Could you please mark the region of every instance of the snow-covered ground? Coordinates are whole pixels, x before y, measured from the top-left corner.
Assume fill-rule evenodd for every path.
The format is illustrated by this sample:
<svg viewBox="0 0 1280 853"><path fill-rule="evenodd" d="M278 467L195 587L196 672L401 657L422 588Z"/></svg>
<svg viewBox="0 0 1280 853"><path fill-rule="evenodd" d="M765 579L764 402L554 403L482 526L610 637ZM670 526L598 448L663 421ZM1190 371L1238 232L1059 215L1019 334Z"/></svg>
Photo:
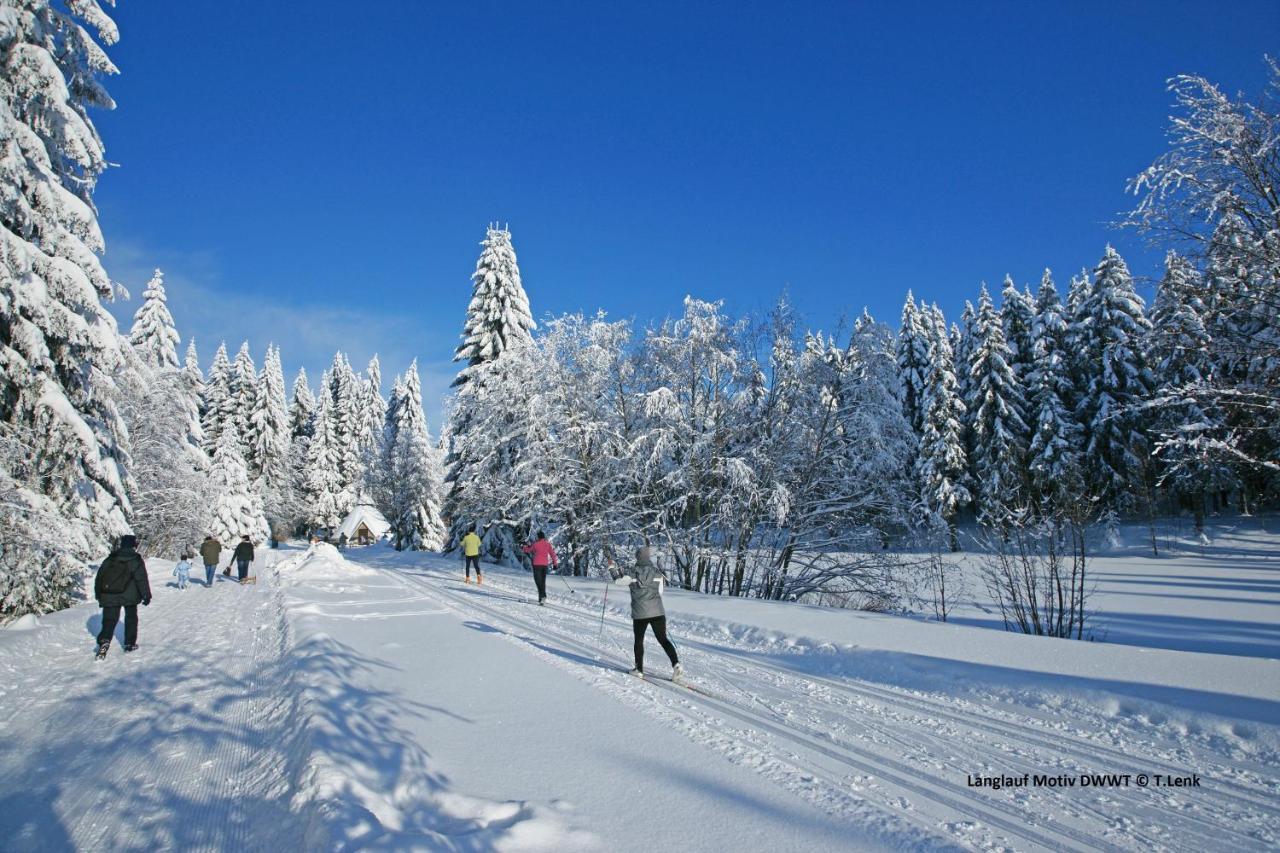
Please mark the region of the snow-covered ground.
<svg viewBox="0 0 1280 853"><path fill-rule="evenodd" d="M1123 551L1100 560L1099 598L1112 621L1104 644L1021 637L983 626L668 592L669 625L694 689L670 684L666 659L649 637L646 681L629 677L631 632L623 593L595 580L551 578L549 606L536 606L528 574L487 567L484 587L464 585L456 560L373 547L340 554L327 546L269 554L258 584L171 589L168 563L152 564L155 602L141 611L140 651L91 660L99 610L86 605L0 631L0 837L6 850L115 849L741 850L1008 849L1026 850L1273 849L1280 841L1280 664L1275 642L1275 537L1256 524L1218 533L1208 551L1153 560ZM1143 624L1155 633L1161 615L1184 636L1175 642L1139 644ZM1118 601L1147 589L1195 597ZM1159 786L1157 779L1195 775L1199 787ZM970 783L999 775L1014 778L999 790ZM984 619L978 597L964 621Z"/></svg>

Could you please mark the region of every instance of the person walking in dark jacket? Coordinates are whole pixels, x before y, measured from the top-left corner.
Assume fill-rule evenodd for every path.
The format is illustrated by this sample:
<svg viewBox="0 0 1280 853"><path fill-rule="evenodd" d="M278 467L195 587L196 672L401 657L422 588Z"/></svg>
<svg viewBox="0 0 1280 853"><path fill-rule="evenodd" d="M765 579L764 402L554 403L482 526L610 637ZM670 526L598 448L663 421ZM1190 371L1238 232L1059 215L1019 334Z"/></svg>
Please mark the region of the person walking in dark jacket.
<svg viewBox="0 0 1280 853"><path fill-rule="evenodd" d="M670 661L673 669L672 680L679 681L684 675L674 646L667 636L665 613L662 596L665 577L652 561L651 549L647 546L638 549L636 553L636 565L632 571L614 579L615 583L628 585L630 590L634 638L634 653L635 667L629 674L643 677L644 641L646 629L651 626L654 634Z"/></svg>
<svg viewBox="0 0 1280 853"><path fill-rule="evenodd" d="M118 546L100 565L95 578L94 591L95 597L102 610L102 626L97 638L97 659L103 659L106 655L123 607L125 614L124 652L131 652L137 648L138 621L137 607L140 602L145 607L151 602L151 591L144 561L136 550L137 540L134 535L123 535Z"/></svg>
<svg viewBox="0 0 1280 853"><path fill-rule="evenodd" d="M254 560L254 550L248 535L244 535L241 542L238 543L233 553L233 561L237 564L238 579L242 584L247 577L249 564Z"/></svg>
<svg viewBox="0 0 1280 853"><path fill-rule="evenodd" d="M217 565L220 559L222 547L219 541L211 535L207 535L200 547L199 552L204 564L206 579L206 586L211 588Z"/></svg>

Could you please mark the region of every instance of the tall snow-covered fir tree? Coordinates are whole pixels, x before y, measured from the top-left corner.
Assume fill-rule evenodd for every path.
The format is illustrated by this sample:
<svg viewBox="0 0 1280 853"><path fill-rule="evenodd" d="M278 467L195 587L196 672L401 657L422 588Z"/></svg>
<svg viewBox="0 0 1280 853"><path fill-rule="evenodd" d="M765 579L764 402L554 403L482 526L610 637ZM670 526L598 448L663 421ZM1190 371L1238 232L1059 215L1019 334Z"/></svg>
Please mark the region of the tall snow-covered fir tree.
<svg viewBox="0 0 1280 853"><path fill-rule="evenodd" d="M206 525L208 532L225 544L237 542L246 534L254 544L263 544L269 537L270 531L258 497L251 488L243 457L240 443L232 430L227 429L220 434L211 472L213 483L212 503Z"/></svg>
<svg viewBox="0 0 1280 853"><path fill-rule="evenodd" d="M1161 463L1160 484L1192 507L1198 529L1202 529L1209 496L1240 485L1233 467L1240 463L1237 438L1228 429L1226 416L1215 395L1203 393L1214 380L1214 350L1206 306L1202 298L1206 290L1200 273L1191 262L1172 251L1167 254L1164 275L1158 286L1150 314L1151 329L1147 351L1157 382L1150 408L1155 452Z"/></svg>
<svg viewBox="0 0 1280 853"><path fill-rule="evenodd" d="M104 553L111 537L127 530L128 501L125 468L128 454L111 376L124 366L123 340L102 302L115 291L98 257L105 247L91 195L106 164L102 142L88 114L89 107L115 107L99 79L117 70L84 26L94 29L103 45L118 39L117 28L95 0L64 4L32 0L0 9L0 285L0 440L13 450L0 455L0 618L65 607L88 558Z"/></svg>
<svg viewBox="0 0 1280 853"><path fill-rule="evenodd" d="M360 488L363 474L359 442L363 410L363 385L353 371L345 354L337 351L328 374L328 381L320 393L328 395L329 442L337 467L338 490L335 494L338 514L344 517L354 505Z"/></svg>
<svg viewBox="0 0 1280 853"><path fill-rule="evenodd" d="M916 305L912 292L908 291L902 312L901 323L897 341L897 358L901 384L901 396L903 412L918 437L923 431L924 408L922 398L926 375L929 369L927 361L929 342L922 316Z"/></svg>
<svg viewBox="0 0 1280 853"><path fill-rule="evenodd" d="M1050 271L1046 268L1037 296L1032 337L1032 367L1027 377L1027 411L1031 429L1027 458L1030 492L1038 510L1046 516L1055 516L1080 494L1081 432L1073 413L1073 386L1069 354L1069 324Z"/></svg>
<svg viewBox="0 0 1280 853"><path fill-rule="evenodd" d="M420 381L415 360L403 377L396 380L387 412L380 457L370 471L370 490L380 510L391 524L394 547L398 550L440 550L444 547L446 531L440 512L440 496L443 483L437 449L432 446L422 408Z"/></svg>
<svg viewBox="0 0 1280 853"><path fill-rule="evenodd" d="M452 547L464 530L474 524L485 537L488 552L499 559L509 557L515 533L498 524L491 532L490 525L501 518L494 507L483 506L481 501L467 501L463 493L474 486L479 478L493 476L492 465L514 465L516 460L506 452L498 458L486 458L488 442L471 433L472 423L484 416L483 407L501 407L513 401L498 399L486 389L494 371L502 371L503 356L513 347L524 349L530 345L536 327L522 283L510 232L490 225L472 278L473 292L468 308L461 344L456 350L454 361L466 362L452 385L458 389L451 412L449 453L446 460L448 493L444 511L451 524L448 547Z"/></svg>
<svg viewBox="0 0 1280 853"><path fill-rule="evenodd" d="M305 368L300 368L293 384L289 413L290 435L295 438L301 436L310 437L314 431L314 422L316 406L316 401L310 389L309 383Z"/></svg>
<svg viewBox="0 0 1280 853"><path fill-rule="evenodd" d="M231 395L232 367L227 355L225 342L219 344L211 363L203 387L202 409L203 417L204 449L211 458L216 452L218 443L225 426L224 412Z"/></svg>
<svg viewBox="0 0 1280 853"><path fill-rule="evenodd" d="M1035 320L1034 301L1030 294L1017 288L1011 276L1006 276L1002 290L1000 315L1006 343L1010 351L1010 365L1024 387L1034 364L1033 349L1033 328Z"/></svg>
<svg viewBox="0 0 1280 853"><path fill-rule="evenodd" d="M333 530L340 522L343 516L339 508L343 489L338 466L338 458L335 452L330 412L332 401L329 393L321 392L313 421L313 431L307 446L308 457L301 481L303 519L311 528L326 528Z"/></svg>
<svg viewBox="0 0 1280 853"><path fill-rule="evenodd" d="M258 378L257 370L250 352L249 345L245 340L240 348L228 374L228 389L226 398L221 402L220 411L223 431L233 430L248 467L254 467L251 458L252 448L249 443L250 427L250 418L255 407Z"/></svg>
<svg viewBox="0 0 1280 853"><path fill-rule="evenodd" d="M1150 395L1153 382L1143 350L1150 329L1141 297L1136 293L1131 275L1122 257L1109 245L1093 274L1091 287L1079 306L1075 340L1082 371L1083 387L1076 414L1085 431L1084 467L1086 488L1106 506L1124 509L1143 493L1148 468L1149 445L1140 408Z"/></svg>
<svg viewBox="0 0 1280 853"><path fill-rule="evenodd" d="M1029 432L1024 415L1025 399L1021 382L1010 363L1011 353L1004 337L1003 324L984 285L980 293L976 319L974 347L970 361L971 397L966 403L970 413L969 426L973 442L972 475L976 493L975 503L979 520L989 526L1004 527L1024 500L1025 492L1024 466Z"/></svg>
<svg viewBox="0 0 1280 853"><path fill-rule="evenodd" d="M387 414L387 402L382 395L381 365L376 353L371 359L367 368L367 374L362 384L358 440L358 447L362 468L370 464L379 451Z"/></svg>
<svg viewBox="0 0 1280 853"><path fill-rule="evenodd" d="M130 342L144 363L154 369L177 369L178 363L177 347L180 340L173 318L167 306L166 292L163 283L163 274L160 269L156 269L143 294L144 300L134 317L134 322L130 335Z"/></svg>
<svg viewBox="0 0 1280 853"><path fill-rule="evenodd" d="M247 446L250 461L249 474L250 480L263 502L264 511L274 530L282 534L287 533L287 519L280 509L287 505L290 488L288 453L291 435L285 395L283 372L278 348L269 345L254 397L254 408L250 416Z"/></svg>
<svg viewBox="0 0 1280 853"><path fill-rule="evenodd" d="M189 439L192 446L200 450L204 461L203 467L208 468L209 456L205 451L205 441L203 428L204 416L203 406L204 394L204 377L199 365L195 339L190 338L186 352L182 373L190 403L187 412Z"/></svg>
<svg viewBox="0 0 1280 853"><path fill-rule="evenodd" d="M965 418L965 404L960 397L954 360L949 337L931 312L929 325L924 328L928 345L926 353L927 372L923 388L924 420L915 467L915 476L922 502L934 517L950 529L951 548L958 548L954 516L972 499L966 482L967 461L963 440L963 425Z"/></svg>

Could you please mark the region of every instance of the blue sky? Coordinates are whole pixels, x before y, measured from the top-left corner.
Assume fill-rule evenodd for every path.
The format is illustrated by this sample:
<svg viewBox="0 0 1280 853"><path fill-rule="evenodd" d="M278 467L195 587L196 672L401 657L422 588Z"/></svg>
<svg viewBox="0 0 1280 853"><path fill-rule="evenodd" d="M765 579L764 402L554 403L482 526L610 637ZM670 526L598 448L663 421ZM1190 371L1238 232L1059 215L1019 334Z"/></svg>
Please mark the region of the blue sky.
<svg viewBox="0 0 1280 853"><path fill-rule="evenodd" d="M123 0L114 12L123 39L110 52L123 74L108 83L119 109L94 115L116 168L102 178L96 197L108 242L107 269L139 296L152 266L164 267L180 332L198 337L204 366L222 337L233 350L247 337L259 362L268 340L281 344L286 370L319 371L339 347L359 366L378 350L387 378L419 358L434 433L470 291L469 277L488 221L509 222L535 316L600 309L645 323L679 311L683 295L723 299L733 311L765 310L784 289L814 327L828 328L864 307L895 325L908 287L954 316L983 280L996 287L1007 273L1032 284L1049 265L1063 284L1113 242L1139 274L1155 274L1160 254L1108 226L1131 201L1124 184L1163 150L1170 103L1164 80L1179 71L1205 74L1230 91L1258 92L1265 78L1264 52L1279 52L1280 3L1238 0L1228 3L532 3L146 2ZM116 305L117 316L129 318L137 303Z"/></svg>

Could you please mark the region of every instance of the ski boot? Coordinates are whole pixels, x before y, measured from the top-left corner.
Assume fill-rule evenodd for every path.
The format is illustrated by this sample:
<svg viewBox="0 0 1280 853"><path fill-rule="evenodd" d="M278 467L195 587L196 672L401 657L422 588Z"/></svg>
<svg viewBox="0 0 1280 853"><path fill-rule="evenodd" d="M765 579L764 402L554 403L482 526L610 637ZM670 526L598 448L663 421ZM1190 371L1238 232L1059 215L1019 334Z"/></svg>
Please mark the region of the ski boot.
<svg viewBox="0 0 1280 853"><path fill-rule="evenodd" d="M645 675L641 669L633 668L627 674L643 679Z"/></svg>
<svg viewBox="0 0 1280 853"><path fill-rule="evenodd" d="M673 667L672 676L672 681L679 683L683 681L684 673L682 665L680 663L676 663Z"/></svg>

